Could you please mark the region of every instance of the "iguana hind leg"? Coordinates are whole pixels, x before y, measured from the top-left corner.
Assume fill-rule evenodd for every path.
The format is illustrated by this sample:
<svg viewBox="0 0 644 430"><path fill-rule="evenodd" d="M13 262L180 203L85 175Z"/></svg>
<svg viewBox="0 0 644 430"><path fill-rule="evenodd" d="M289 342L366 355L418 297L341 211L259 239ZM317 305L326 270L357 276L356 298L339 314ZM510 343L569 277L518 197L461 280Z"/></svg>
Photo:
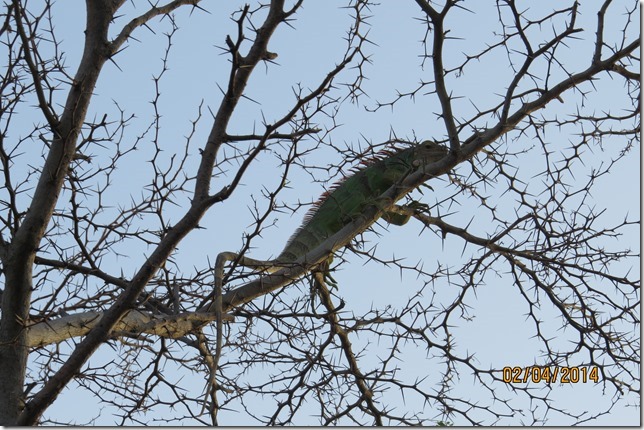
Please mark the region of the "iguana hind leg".
<svg viewBox="0 0 644 430"><path fill-rule="evenodd" d="M250 258L245 256L241 256L237 253L231 252L221 252L217 257L215 265L215 285L219 287L223 287L223 280L225 264L230 261L238 261L238 264L242 266L254 269L259 272L263 272L272 273L281 268L276 262L268 260L259 260Z"/></svg>
<svg viewBox="0 0 644 430"><path fill-rule="evenodd" d="M215 265L215 290L213 307L216 311L221 309L221 296L223 288L224 269L227 262L233 261L237 261L239 265L254 269L259 272L269 273L273 273L286 266L290 263L281 263L271 260L259 260L243 256L233 252L222 252L217 257ZM318 286L318 276L329 285L333 288L337 288L337 282L330 274L330 267L333 260L333 254L316 267L311 268L311 272L313 276L311 287L312 293Z"/></svg>
<svg viewBox="0 0 644 430"><path fill-rule="evenodd" d="M220 288L223 287L224 268L227 262L236 261L241 266L251 268L258 272L269 273L273 273L285 267L288 267L296 263L283 263L273 260L260 260L242 256L234 252L223 252L217 255L215 266L215 286ZM330 266L333 260L332 255L316 267L310 270L317 270L323 273L325 278L334 286L336 281L330 276Z"/></svg>

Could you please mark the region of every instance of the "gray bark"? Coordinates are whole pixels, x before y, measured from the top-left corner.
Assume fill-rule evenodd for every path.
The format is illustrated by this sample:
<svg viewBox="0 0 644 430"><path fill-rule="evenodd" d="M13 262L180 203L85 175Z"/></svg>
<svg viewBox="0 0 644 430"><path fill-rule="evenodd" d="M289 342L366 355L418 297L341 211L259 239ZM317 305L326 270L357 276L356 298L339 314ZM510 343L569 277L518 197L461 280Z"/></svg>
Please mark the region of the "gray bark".
<svg viewBox="0 0 644 430"><path fill-rule="evenodd" d="M0 425L15 425L24 407L23 389L28 355L28 347L26 326L30 306L33 266L37 250L51 218L71 161L75 153L77 141L101 68L110 54L107 42L107 33L114 6L112 1L87 1L87 22L84 52L62 114L58 120L49 113L48 106L41 104L41 108L49 119L53 137L51 147L35 190L31 205L13 239L7 246L3 261L6 278L5 290L2 299L2 318L0 325L0 385ZM22 7L18 1L14 1L14 12L19 32L25 32L25 28L20 26Z"/></svg>

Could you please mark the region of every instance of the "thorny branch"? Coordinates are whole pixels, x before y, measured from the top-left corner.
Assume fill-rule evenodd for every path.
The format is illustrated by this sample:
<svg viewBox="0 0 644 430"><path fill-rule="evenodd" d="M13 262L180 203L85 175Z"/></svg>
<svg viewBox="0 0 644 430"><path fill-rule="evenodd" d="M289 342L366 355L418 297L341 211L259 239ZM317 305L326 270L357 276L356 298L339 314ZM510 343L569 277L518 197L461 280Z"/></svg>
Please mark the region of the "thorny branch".
<svg viewBox="0 0 644 430"><path fill-rule="evenodd" d="M44 413L64 388L73 384L93 394L124 424L229 423L230 411L244 412L250 423L297 424L316 414L319 424L462 424L551 423L553 414L577 424L591 422L639 393L639 275L631 270L640 253L619 242L638 230L637 214L623 214L623 221L613 221L593 194L599 184L621 168L639 148L640 116L638 5L605 1L596 6L571 0L546 9L506 0L496 1L496 20L481 24L486 40L469 39L459 20L475 13L465 7L490 7L453 0L441 2L413 1L424 32L418 85L383 103L367 96L368 71L378 67L376 33L369 20L382 7L365 0L351 1L347 9L351 18L343 50L315 80L293 83L293 100L248 127L231 126L231 119L246 112L241 102L256 97L247 89L261 63L270 77L288 54L270 40L278 28L291 26L300 33L297 18L309 7L301 1L246 5L231 14L232 26L227 33L202 33L211 45L223 46L226 71L218 98L199 101L183 142L168 143L164 132L182 125L165 116L163 90L172 69L173 48L187 19L209 7L196 0L172 1L130 13L122 1L94 2L88 12L88 50L79 71L114 78L100 67L108 59L126 72L118 57L125 48L133 50L143 27L165 43L158 72L153 75L150 120L120 101L90 117L87 108L102 92L70 71L53 21L58 9L48 1L36 12L31 2L9 1L0 16L0 35L5 66L0 83L0 257L2 264L3 325L11 318L29 356L29 370L20 388L19 424L56 423L55 407ZM436 111L442 128L425 137L450 145L451 155L413 174L384 195L390 202L406 196L394 210L414 217L406 229L422 226L421 239L433 257L415 264L369 242L387 226L378 219L384 208L374 206L300 261L300 265L263 276L240 266L240 258L280 251L254 248L278 222L278 215L296 213L310 201L306 195L287 196L305 178L344 171L344 159L326 167L317 157L326 150L354 160L378 147L342 149L337 134L349 101L378 115L384 106L403 113L408 99L417 102L416 110ZM507 278L538 348L535 366L597 366L609 404L592 412L565 409L553 399L556 386L506 385L498 363L483 362L468 346L458 329L477 317L476 298L490 294L489 284ZM227 222L213 226L204 216L224 214L231 200L242 198L268 158L275 161L263 189L249 196L252 222L220 285L214 285L212 264L184 260L196 232L205 232L212 241L203 252L209 258L222 251ZM352 298L378 286L340 282L337 290L327 288L321 273L309 271L334 252L334 269L389 268L401 273L401 284L391 286L386 303ZM7 312L15 299L11 259L26 235L33 245L30 286L24 314ZM150 179L139 192L113 200L122 170L143 151ZM47 223L31 200L38 179L58 181L47 195L52 217ZM464 91L463 80L474 79L480 87L490 60L497 79L483 83L486 98ZM40 118L25 128L17 119L30 109ZM411 356L422 356L426 367L414 373ZM572 62L572 49L585 52L582 63ZM426 182L431 192L406 194ZM368 142L380 139L361 129ZM381 239L395 235L393 226ZM446 257L459 248L462 256Z"/></svg>

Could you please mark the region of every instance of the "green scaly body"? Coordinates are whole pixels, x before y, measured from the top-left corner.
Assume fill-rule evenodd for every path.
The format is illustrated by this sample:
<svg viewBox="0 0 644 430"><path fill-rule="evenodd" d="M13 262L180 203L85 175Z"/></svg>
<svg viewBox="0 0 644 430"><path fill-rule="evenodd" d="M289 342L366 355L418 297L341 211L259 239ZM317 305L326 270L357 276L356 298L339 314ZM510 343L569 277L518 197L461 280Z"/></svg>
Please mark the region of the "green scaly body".
<svg viewBox="0 0 644 430"><path fill-rule="evenodd" d="M346 225L353 221L369 206L378 205L377 199L393 185L400 181L411 172L426 164L438 161L448 154L448 148L430 141L425 141L419 145L388 153L380 159L369 164L344 180L326 194L306 216L302 225L289 240L285 248L275 261L282 263L292 262L313 250L326 239L339 231ZM403 224L409 217L400 220L400 215L386 214L386 219L390 222L397 224Z"/></svg>

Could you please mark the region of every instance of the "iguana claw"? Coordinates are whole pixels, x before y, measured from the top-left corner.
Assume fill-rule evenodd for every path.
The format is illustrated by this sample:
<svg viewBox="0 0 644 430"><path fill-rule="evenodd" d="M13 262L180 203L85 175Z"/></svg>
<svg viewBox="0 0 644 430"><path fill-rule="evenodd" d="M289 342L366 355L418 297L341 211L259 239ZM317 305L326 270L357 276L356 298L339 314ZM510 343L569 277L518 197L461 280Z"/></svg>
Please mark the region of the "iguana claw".
<svg viewBox="0 0 644 430"><path fill-rule="evenodd" d="M427 204L414 200L404 206L405 207L412 209L416 212L422 212L428 214L429 214L429 207Z"/></svg>

